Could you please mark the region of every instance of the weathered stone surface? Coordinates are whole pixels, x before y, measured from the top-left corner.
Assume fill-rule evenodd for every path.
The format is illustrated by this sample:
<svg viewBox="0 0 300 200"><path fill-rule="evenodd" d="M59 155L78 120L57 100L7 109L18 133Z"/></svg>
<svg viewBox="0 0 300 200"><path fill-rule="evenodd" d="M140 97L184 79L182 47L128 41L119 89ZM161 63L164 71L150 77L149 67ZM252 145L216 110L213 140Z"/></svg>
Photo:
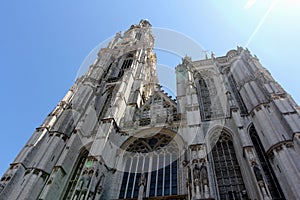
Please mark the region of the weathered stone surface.
<svg viewBox="0 0 300 200"><path fill-rule="evenodd" d="M68 137L70 137L81 115L80 113L75 110L71 109L66 109L68 110L65 110L55 124L51 130L51 132L57 132L65 135Z"/></svg>
<svg viewBox="0 0 300 200"><path fill-rule="evenodd" d="M209 59L194 61L187 55L176 68L176 77L177 93L176 100L163 91L159 85L156 69L156 57L153 51L154 38L151 32L151 24L146 20L142 20L139 24L131 26L124 34L118 33L108 46L99 51L97 60L93 63L87 73L79 79L37 129L0 180L0 200L29 199L51 200L56 199L70 199L75 200L139 198L145 197L181 195L173 198L188 199L300 199L299 184L300 119L298 106L273 78L270 74L248 50L240 47L230 51L225 56L215 57L213 53Z"/></svg>

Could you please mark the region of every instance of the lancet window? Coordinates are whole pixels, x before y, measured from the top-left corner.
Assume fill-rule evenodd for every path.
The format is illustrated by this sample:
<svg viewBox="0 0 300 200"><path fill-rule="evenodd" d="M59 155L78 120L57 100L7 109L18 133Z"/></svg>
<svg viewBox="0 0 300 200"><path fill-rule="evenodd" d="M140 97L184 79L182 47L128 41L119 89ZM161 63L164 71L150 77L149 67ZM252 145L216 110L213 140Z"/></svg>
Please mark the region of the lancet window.
<svg viewBox="0 0 300 200"><path fill-rule="evenodd" d="M139 40L141 39L142 33L138 32L137 32L135 36L136 39Z"/></svg>
<svg viewBox="0 0 300 200"><path fill-rule="evenodd" d="M133 62L133 55L131 54L129 54L123 62L120 70L118 76L119 77L123 76L124 73L126 69L130 68Z"/></svg>
<svg viewBox="0 0 300 200"><path fill-rule="evenodd" d="M208 121L212 119L215 119L220 118L224 116L224 114L220 100L218 96L216 87L215 86L213 78L206 78L200 77L197 84L197 89L199 94L198 96L198 100L200 104L201 112L201 117L202 121Z"/></svg>
<svg viewBox="0 0 300 200"><path fill-rule="evenodd" d="M140 126L145 126L150 124L151 123L150 112L150 106L145 106L143 110L141 111L140 120Z"/></svg>
<svg viewBox="0 0 300 200"><path fill-rule="evenodd" d="M75 166L68 184L67 185L65 192L66 190L66 192L63 198L63 200L67 200L71 199L72 196L75 190L76 185L80 176L80 174L84 166L86 160L88 156L88 151L85 149L84 149L79 156L75 164Z"/></svg>
<svg viewBox="0 0 300 200"><path fill-rule="evenodd" d="M214 168L215 176L219 197L222 200L238 200L247 199L246 195L245 197L246 191L241 172L235 152L233 144L232 138L227 132L222 132L218 140L214 146L211 153L213 159L212 160Z"/></svg>
<svg viewBox="0 0 300 200"><path fill-rule="evenodd" d="M239 106L241 115L247 115L247 109L243 101L237 88L237 86L236 82L231 74L228 78L229 83L231 88L232 88L233 94L238 105Z"/></svg>
<svg viewBox="0 0 300 200"><path fill-rule="evenodd" d="M265 152L262 144L254 126L252 125L249 130L251 139L257 155L259 159L262 169L265 175L265 180L267 184L267 186L270 192L273 199L284 199L283 194L280 187L277 179L272 168L267 156Z"/></svg>
<svg viewBox="0 0 300 200"><path fill-rule="evenodd" d="M105 100L105 102L103 106L102 110L100 114L100 118L101 120L104 116L105 117L106 114L108 110L111 106L111 102L112 98L113 87L109 88L106 92L107 96Z"/></svg>

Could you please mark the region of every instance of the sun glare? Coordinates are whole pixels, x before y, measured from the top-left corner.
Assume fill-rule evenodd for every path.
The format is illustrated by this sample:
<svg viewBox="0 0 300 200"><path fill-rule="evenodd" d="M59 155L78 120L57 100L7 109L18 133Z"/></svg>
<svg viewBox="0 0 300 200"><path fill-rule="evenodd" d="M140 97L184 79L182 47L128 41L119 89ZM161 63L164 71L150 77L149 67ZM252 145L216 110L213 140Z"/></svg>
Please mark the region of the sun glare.
<svg viewBox="0 0 300 200"><path fill-rule="evenodd" d="M275 1L279 1L277 2L281 4L281 5L292 6L299 6L300 4L300 0L273 0Z"/></svg>
<svg viewBox="0 0 300 200"><path fill-rule="evenodd" d="M244 7L244 9L250 9L256 2L256 0L248 0Z"/></svg>

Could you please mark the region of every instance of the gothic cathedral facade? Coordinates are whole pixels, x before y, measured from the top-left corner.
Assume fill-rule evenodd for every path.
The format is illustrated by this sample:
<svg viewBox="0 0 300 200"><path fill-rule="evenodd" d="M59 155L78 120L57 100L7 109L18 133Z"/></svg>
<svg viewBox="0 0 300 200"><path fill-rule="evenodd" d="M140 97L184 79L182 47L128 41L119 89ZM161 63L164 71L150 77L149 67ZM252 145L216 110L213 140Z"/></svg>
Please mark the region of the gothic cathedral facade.
<svg viewBox="0 0 300 200"><path fill-rule="evenodd" d="M156 56L153 50L154 42L150 23L146 20L141 20L139 24L133 25L122 34L118 33L106 48L101 49L96 60L84 75L80 77L32 136L0 180L0 200L30 199L50 200L149 199L193 200L198 199L223 200L265 200L280 199L293 200L300 199L300 109L288 93L272 78L270 74L248 50L240 47L235 50L230 50L225 56L208 58L196 61L186 56L176 68L177 95L175 99L165 93L159 84L156 69Z"/></svg>

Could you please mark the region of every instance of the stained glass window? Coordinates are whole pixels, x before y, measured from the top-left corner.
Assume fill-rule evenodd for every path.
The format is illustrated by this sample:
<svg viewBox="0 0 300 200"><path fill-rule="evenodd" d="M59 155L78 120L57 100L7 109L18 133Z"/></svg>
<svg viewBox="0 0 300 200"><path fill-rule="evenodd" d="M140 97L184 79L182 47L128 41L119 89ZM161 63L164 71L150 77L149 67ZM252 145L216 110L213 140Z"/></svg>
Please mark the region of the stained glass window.
<svg viewBox="0 0 300 200"><path fill-rule="evenodd" d="M224 132L222 132L217 142L214 146L212 150L213 164L215 173L216 183L217 183L219 196L221 200L240 200L248 198L243 196L242 192L245 188L241 172L235 152L232 139L230 135Z"/></svg>
<svg viewBox="0 0 300 200"><path fill-rule="evenodd" d="M144 197L151 197L157 196L178 195L178 164L177 159L178 155L177 146L170 136L159 133L154 136L147 138L139 138L127 147L124 157L125 165L121 187L119 195L119 199L130 198L137 198L139 191L139 181L142 174L145 174Z"/></svg>

